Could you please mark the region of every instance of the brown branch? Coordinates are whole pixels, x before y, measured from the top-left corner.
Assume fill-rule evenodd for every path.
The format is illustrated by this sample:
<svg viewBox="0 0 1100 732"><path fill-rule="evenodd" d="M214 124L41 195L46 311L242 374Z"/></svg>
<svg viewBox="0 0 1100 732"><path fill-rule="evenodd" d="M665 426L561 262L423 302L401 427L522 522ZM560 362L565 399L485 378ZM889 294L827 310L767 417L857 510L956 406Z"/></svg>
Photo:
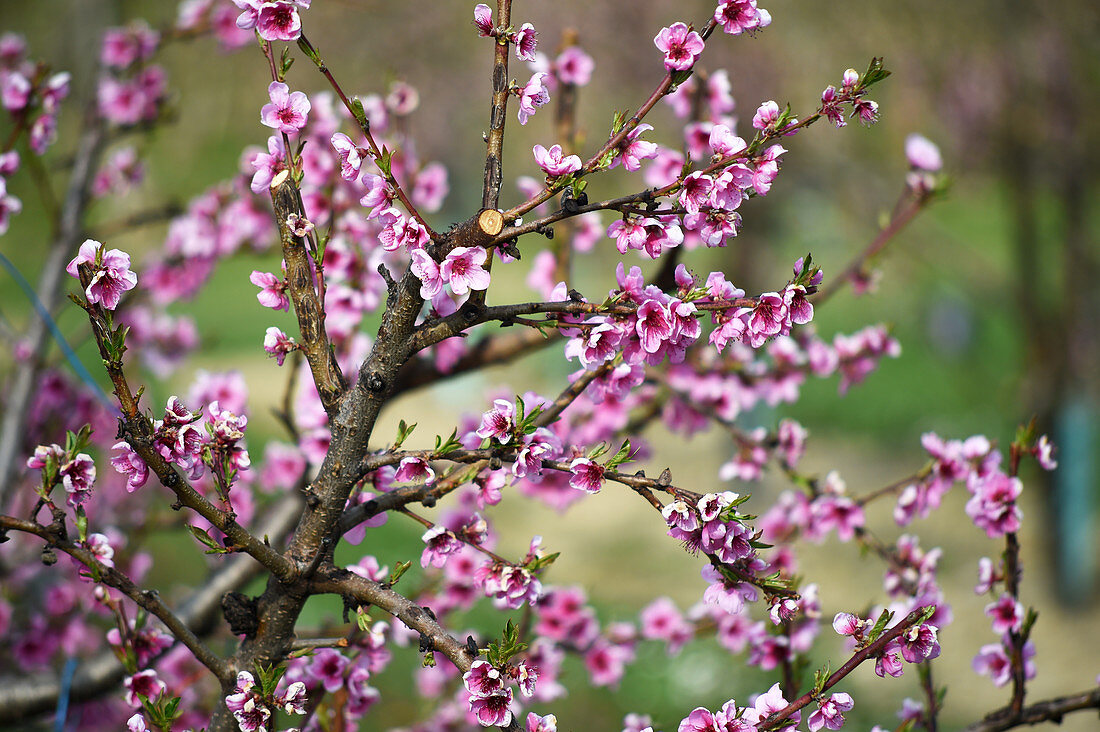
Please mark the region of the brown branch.
<svg viewBox="0 0 1100 732"><path fill-rule="evenodd" d="M382 158L382 150L376 142L370 128L369 120L360 117L356 108L333 76L326 63L303 33L298 40L299 47L312 61L331 86L352 117L357 123L360 130L366 139L373 159L377 161ZM396 196L407 210L427 231L434 241L439 235L432 229L411 201L397 180L389 170L376 165Z"/></svg>
<svg viewBox="0 0 1100 732"><path fill-rule="evenodd" d="M923 209L931 199L929 195L914 195L908 189L903 192L899 204L908 199L908 205L899 205L890 221L861 253L854 257L841 273L831 278L829 284L820 289L814 300L815 305L823 303L856 277L870 260L883 250L888 243Z"/></svg>
<svg viewBox="0 0 1100 732"><path fill-rule="evenodd" d="M335 414L337 405L347 388L325 328L322 304L315 285L314 270L303 239L292 232L287 222L289 214L303 215L298 203L297 191L287 171L283 171L272 181L271 196L281 240L287 275L288 291L293 302L301 335L299 349L304 353L323 405L330 418Z"/></svg>
<svg viewBox="0 0 1100 732"><path fill-rule="evenodd" d="M262 566L245 554L230 555L207 577L179 607L176 615L199 636L207 635L220 625L220 599L227 592L241 589L261 573ZM0 682L5 693L0 694L0 722L14 722L48 712L55 708L61 692L61 680L55 675L22 675L18 678L5 677ZM105 650L79 664L69 687L70 700L77 702L98 698L120 684L126 671L111 650ZM279 544L299 515L302 501L300 495L288 495L265 513L266 520L257 533Z"/></svg>
<svg viewBox="0 0 1100 732"><path fill-rule="evenodd" d="M1100 709L1100 689L1095 688L1088 691L1041 701L1023 708L1017 714L1010 708L1004 708L987 715L983 720L973 723L965 728L965 732L1000 732L1020 726L1029 726L1049 722L1060 724L1066 714L1076 711L1091 709Z"/></svg>
<svg viewBox="0 0 1100 732"><path fill-rule="evenodd" d="M90 550L68 539L63 525L57 523L47 526L0 514L0 531L12 530L32 534L46 541L47 545L60 550L87 567L98 581L117 589L162 622L174 638L185 645L200 662L223 684L229 683L234 677L224 659L212 652L188 626L185 622L161 601L157 592L142 590L126 575L115 568L102 564Z"/></svg>
<svg viewBox="0 0 1100 732"><path fill-rule="evenodd" d="M827 691L838 683L865 661L881 654L887 645L924 616L927 608L917 608L896 625L888 630L873 643L857 652L842 666L828 678L822 686L821 693ZM758 726L762 732L780 727L791 715L805 707L814 699L814 694L806 693Z"/></svg>

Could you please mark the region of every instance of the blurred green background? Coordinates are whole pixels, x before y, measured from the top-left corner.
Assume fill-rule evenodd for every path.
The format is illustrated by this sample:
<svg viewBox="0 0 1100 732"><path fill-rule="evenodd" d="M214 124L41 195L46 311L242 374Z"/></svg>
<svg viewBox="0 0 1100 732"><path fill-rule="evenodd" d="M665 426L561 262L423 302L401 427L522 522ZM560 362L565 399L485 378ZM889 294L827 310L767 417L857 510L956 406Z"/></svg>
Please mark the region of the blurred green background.
<svg viewBox="0 0 1100 732"><path fill-rule="evenodd" d="M904 351L841 399L834 379L808 382L799 405L752 416L770 427L778 416L794 416L811 430L807 465L820 473L837 468L856 492L886 484L923 464L918 435L930 429L953 439L980 432L1007 445L1016 425L1032 417L1062 445L1062 469L1052 478L1026 472L1024 601L1041 609L1035 632L1039 676L1029 688L1031 700L1088 687L1100 670L1096 592L1096 491L1100 209L1097 198L1100 66L1100 10L1095 2L850 2L766 2L775 24L754 38L715 35L704 57L706 69L728 68L743 130L761 100L789 101L796 114L814 108L822 88L880 55L895 75L873 90L883 118L874 128L817 126L791 140L773 194L744 206L745 230L726 250L693 253L686 261L696 270L721 269L750 293L784 282L792 260L810 250L828 278L871 239L904 185L904 137L916 131L940 144L953 185L948 197L917 218L876 263L883 273L877 294L856 298L847 290L816 312L815 323L825 337L876 322L889 322ZM382 94L398 78L420 90L421 105L410 121L420 157L449 166L451 192L435 228L467 217L479 204L492 49L470 26L472 2L318 0L305 15L307 32L347 91ZM253 46L228 56L204 39L168 46L162 55L179 114L177 123L118 141L138 145L147 167L147 181L126 199L96 205L91 226L170 201L181 202L235 173L242 148L267 139L258 117L269 77L263 58ZM649 508L608 492L561 516L521 497L495 510L504 553L521 553L533 532L564 554L547 579L555 584L584 584L603 611L600 620L631 619L658 589L686 609L703 590L696 563L667 538ZM614 110L634 109L661 76L660 56L650 40L659 28L679 19L702 21L713 2L564 2L515 2L513 19L534 22L547 53L570 26L597 64L594 82L580 91L579 118L591 152L603 138ZM567 666L568 703L555 705L563 729L613 729L626 711L649 712L666 731L695 704L714 706L771 684L739 659L696 641L675 658L644 642L619 691L586 690L580 666ZM197 369L240 368L250 383L250 442L254 456L279 429L270 415L284 377L259 347L271 314L257 305L248 272L277 267L277 257L247 255L223 264L200 298L172 308L197 318L204 346L168 385L150 387L156 399L187 387ZM912 525L925 548L944 547L943 583L955 610L936 678L949 685L944 720L951 729L1006 701L1008 694L969 672L969 661L980 645L995 641L972 590L978 556L995 556L1001 548L966 522L958 488L937 518ZM93 87L100 31L140 16L161 27L175 17L175 2L0 1L1 28L27 34L32 56L73 72L74 98L64 112L55 160L71 152L81 104ZM482 410L484 390L499 386L556 393L567 371L556 351L496 372L463 378L407 397L385 414L378 433L387 439L399 417L420 422L419 437L449 432L457 412ZM824 551L802 551L805 575L820 581L825 615L880 596L881 565L830 542ZM730 448L715 435L688 444L652 435L658 450L650 467L671 466L678 481L709 489ZM902 696L919 696L915 675L880 682L866 668L852 677L854 729L892 725ZM48 229L25 175L9 183L26 207L0 245L33 283ZM529 147L554 142L548 110L524 127L508 122L503 205L519 202L514 177L536 173ZM385 699L364 728L415 719L415 702L403 696L414 655L398 653L394 668L380 683ZM362 547L389 564L419 555L418 528L391 521ZM108 242L140 255L161 245L164 226L151 226ZM2 314L19 328L29 315L26 301L7 280L0 289ZM152 579L166 587L202 576L202 566L158 564ZM605 290L616 258L602 255L579 284L586 294ZM69 306L57 318L93 368L80 312ZM653 114L653 139L679 146L671 112L662 105ZM321 90L324 81L301 58L288 79L294 89ZM889 542L900 533L884 506L869 522ZM591 184L596 196L624 192L625 179L608 176ZM496 614L472 616L470 626L489 633L503 622ZM770 476L750 507L760 508L783 482ZM338 620L338 606L317 602L313 618ZM1066 730L1095 729L1095 717L1067 719ZM840 644L823 639L819 652L840 659ZM510 73L523 84L529 71L513 60ZM170 535L164 546L186 546Z"/></svg>

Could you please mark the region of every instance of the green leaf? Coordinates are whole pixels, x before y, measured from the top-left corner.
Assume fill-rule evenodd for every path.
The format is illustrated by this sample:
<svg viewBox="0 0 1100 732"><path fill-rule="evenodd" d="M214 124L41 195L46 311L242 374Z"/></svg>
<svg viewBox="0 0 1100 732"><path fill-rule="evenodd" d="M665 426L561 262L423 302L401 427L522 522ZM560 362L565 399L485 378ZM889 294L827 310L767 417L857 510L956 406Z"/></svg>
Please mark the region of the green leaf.
<svg viewBox="0 0 1100 732"><path fill-rule="evenodd" d="M614 469L623 463L632 461L632 450L630 440L625 440L616 454L606 464L606 469Z"/></svg>
<svg viewBox="0 0 1100 732"><path fill-rule="evenodd" d="M398 433L394 445L394 449L399 448L412 433L418 424L414 422L410 427L404 420L400 420L398 427Z"/></svg>
<svg viewBox="0 0 1100 732"><path fill-rule="evenodd" d="M880 636L894 615L892 612L884 609L881 613L867 637L867 642L872 643Z"/></svg>
<svg viewBox="0 0 1100 732"><path fill-rule="evenodd" d="M369 631L370 626L372 622L372 618L368 613L366 608L361 606L357 609L356 616L356 620L357 626L360 630L365 632Z"/></svg>
<svg viewBox="0 0 1100 732"><path fill-rule="evenodd" d="M230 552L222 546L205 531L197 526L188 524L187 527L196 539L209 548L203 553L210 554L226 554Z"/></svg>
<svg viewBox="0 0 1100 732"><path fill-rule="evenodd" d="M528 570L532 572L538 572L543 570L553 564L556 559L560 556L560 552L556 552L545 556L534 559L527 567Z"/></svg>
<svg viewBox="0 0 1100 732"><path fill-rule="evenodd" d="M394 570L391 572L388 583L391 586L395 585L407 571L411 566L411 561L405 561L396 563Z"/></svg>

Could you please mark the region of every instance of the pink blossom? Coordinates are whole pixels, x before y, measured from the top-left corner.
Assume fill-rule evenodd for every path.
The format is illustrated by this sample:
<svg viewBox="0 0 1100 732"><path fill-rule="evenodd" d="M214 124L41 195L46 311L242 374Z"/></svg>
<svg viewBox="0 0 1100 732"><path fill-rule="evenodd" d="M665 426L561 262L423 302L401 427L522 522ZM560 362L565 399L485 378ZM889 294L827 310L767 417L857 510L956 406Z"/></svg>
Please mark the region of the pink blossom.
<svg viewBox="0 0 1100 732"><path fill-rule="evenodd" d="M419 105L419 94L415 88L405 82L398 80L391 84L390 91L385 100L386 107L396 116L406 116L412 113Z"/></svg>
<svg viewBox="0 0 1100 732"><path fill-rule="evenodd" d="M655 219L627 217L629 218L615 220L608 228L607 233L609 237L614 237L616 241L616 247L620 253L624 254L630 249L641 249L644 245L647 235L645 227L649 222L655 222Z"/></svg>
<svg viewBox="0 0 1100 732"><path fill-rule="evenodd" d="M28 105L32 89L31 81L18 72L12 71L0 75L0 102L9 112L18 112Z"/></svg>
<svg viewBox="0 0 1100 732"><path fill-rule="evenodd" d="M838 612L835 616L832 623L833 628L839 635L846 636L860 636L865 628L866 623L857 616L853 614L844 612Z"/></svg>
<svg viewBox="0 0 1100 732"><path fill-rule="evenodd" d="M919 626L909 627L899 638L901 655L907 662L916 663L937 658L940 654L940 646L938 640L938 626L925 623Z"/></svg>
<svg viewBox="0 0 1100 732"><path fill-rule="evenodd" d="M526 125L529 117L535 113L537 107L543 106L549 102L550 98L545 82L549 75L545 72L534 73L527 83L519 92L518 117L521 125Z"/></svg>
<svg viewBox="0 0 1100 732"><path fill-rule="evenodd" d="M142 459L131 447L126 441L119 441L112 446L112 450L120 450L117 454L111 458L110 462L117 472L127 477L126 487L128 492L132 492L145 484L148 478L149 471L148 467Z"/></svg>
<svg viewBox="0 0 1100 732"><path fill-rule="evenodd" d="M305 93L298 91L291 93L287 84L275 81L269 85L269 91L270 103L263 106L261 110L261 121L264 125L291 135L295 134L306 125L311 105Z"/></svg>
<svg viewBox="0 0 1100 732"><path fill-rule="evenodd" d="M437 525L425 532L422 536L422 540L426 545L421 557L421 566L426 567L430 564L435 567L443 567L450 555L461 549L464 545L454 533L444 527Z"/></svg>
<svg viewBox="0 0 1100 732"><path fill-rule="evenodd" d="M821 729L839 730L843 725L845 720L842 713L853 708L854 702L849 694L841 692L832 694L825 700L819 703L818 709L808 717L807 724L810 732L817 732Z"/></svg>
<svg viewBox="0 0 1100 732"><path fill-rule="evenodd" d="M747 144L744 139L735 135L726 124L716 124L711 128L708 139L708 143L713 153L720 156L725 157L736 155L747 148Z"/></svg>
<svg viewBox="0 0 1100 732"><path fill-rule="evenodd" d="M430 212L438 211L449 191L447 168L440 163L432 162L420 169L417 173L410 195L413 203L423 211Z"/></svg>
<svg viewBox="0 0 1100 732"><path fill-rule="evenodd" d="M136 708L141 706L141 696L151 701L167 690L166 684L158 678L156 671L148 669L127 677L124 682L126 701L130 706Z"/></svg>
<svg viewBox="0 0 1100 732"><path fill-rule="evenodd" d="M548 177L556 177L570 174L580 169L582 164L578 155L570 155L563 157L563 151L560 145L555 144L548 150L540 144L533 147L535 161Z"/></svg>
<svg viewBox="0 0 1100 732"><path fill-rule="evenodd" d="M444 282L441 276L438 263L423 249L413 249L410 254L412 259L410 267L414 275L421 280L420 296L428 301L438 295L442 290Z"/></svg>
<svg viewBox="0 0 1100 732"><path fill-rule="evenodd" d="M678 198L679 202L689 214L697 214L701 207L708 204L714 185L714 181L712 177L699 171L695 171L687 176L683 181L681 191Z"/></svg>
<svg viewBox="0 0 1100 732"><path fill-rule="evenodd" d="M985 607L984 613L992 619L992 627L994 632L1001 635L1010 632L1019 632L1023 624L1025 613L1023 605L1009 594L1003 594L999 599Z"/></svg>
<svg viewBox="0 0 1100 732"><path fill-rule="evenodd" d="M771 21L770 13L763 9L758 8L756 0L728 0L719 4L713 16L716 23L722 26L724 32L733 35L739 35L745 32L751 32L769 25Z"/></svg>
<svg viewBox="0 0 1100 732"><path fill-rule="evenodd" d="M321 648L311 658L309 666L309 676L322 685L324 689L330 693L336 692L344 686L346 672L350 663L350 659L333 648Z"/></svg>
<svg viewBox="0 0 1100 732"><path fill-rule="evenodd" d="M89 550L102 565L109 567L115 567L113 559L115 552L107 536L101 533L94 533L88 536L87 546Z"/></svg>
<svg viewBox="0 0 1100 732"><path fill-rule="evenodd" d="M769 100L761 104L754 115L752 123L754 128L762 131L774 126L778 119L780 111L776 102Z"/></svg>
<svg viewBox="0 0 1100 732"><path fill-rule="evenodd" d="M655 46L665 54L664 65L668 71L690 69L694 64L704 48L704 41L698 33L691 30L684 22L678 22L669 27L664 27L654 39Z"/></svg>
<svg viewBox="0 0 1100 732"><path fill-rule="evenodd" d="M470 711L474 713L478 723L485 727L498 726L506 726L512 721L512 714L510 708L513 696L511 689L505 689L499 692L483 697L472 696L468 702Z"/></svg>
<svg viewBox="0 0 1100 732"><path fill-rule="evenodd" d="M642 637L649 639L658 639L668 642L668 654L675 654L690 640L694 637L694 626L683 615L669 597L662 597L655 600L642 610L639 617Z"/></svg>
<svg viewBox="0 0 1100 732"><path fill-rule="evenodd" d="M266 331L263 346L265 351L276 358L278 366L282 366L287 354L293 351L297 348L296 342L278 327L270 326Z"/></svg>
<svg viewBox="0 0 1100 732"><path fill-rule="evenodd" d="M652 126L646 123L642 123L635 126L625 137L617 149L618 154L613 158L609 167L614 168L621 162L627 171L636 171L640 169L642 160L656 157L658 149L658 144L639 139L645 131L653 130Z"/></svg>
<svg viewBox="0 0 1100 732"><path fill-rule="evenodd" d="M70 261L65 270L71 275L79 279L78 265L87 264L93 268L93 275L85 291L89 303L98 303L108 310L114 310L124 292L134 288L137 283L137 275L129 269L130 259L128 254L117 249L104 250L104 244L87 238L81 246L78 255Z"/></svg>
<svg viewBox="0 0 1100 732"><path fill-rule="evenodd" d="M1058 464L1053 456L1055 447L1045 434L1040 436L1033 450L1036 460L1043 469L1051 471L1057 468Z"/></svg>
<svg viewBox="0 0 1100 732"><path fill-rule="evenodd" d="M534 27L531 23L523 23L519 30L514 33L512 40L515 45L515 53L517 58L521 61L529 62L534 60L538 41L537 38L538 34Z"/></svg>
<svg viewBox="0 0 1100 732"><path fill-rule="evenodd" d="M398 468L393 477L394 482L402 483L409 482L419 482L430 483L434 481L436 476L434 470L430 467L426 461L418 457L406 457L401 460Z"/></svg>
<svg viewBox="0 0 1100 732"><path fill-rule="evenodd" d="M494 28L491 9L485 4L477 4L474 9L474 23L481 37L490 37L493 33Z"/></svg>
<svg viewBox="0 0 1100 732"><path fill-rule="evenodd" d="M367 151L355 145L347 135L337 132L332 135L330 139L331 146L335 149L340 160L340 172L342 179L350 181L359 176L362 164L367 156Z"/></svg>
<svg viewBox="0 0 1100 732"><path fill-rule="evenodd" d="M83 504L90 497L96 478L96 468L93 460L87 453L78 453L73 459L61 465L59 473L64 488L68 494L68 503L75 508Z"/></svg>
<svg viewBox="0 0 1100 732"><path fill-rule="evenodd" d="M1019 530L1022 512L1015 503L1022 490L1022 484L1020 480L997 471L985 478L975 481L972 489L973 495L966 505L965 510L977 526L985 531L991 539Z"/></svg>
<svg viewBox="0 0 1100 732"><path fill-rule="evenodd" d="M464 686L473 697L486 697L503 691L505 687L504 679L499 670L486 661L478 660L472 664L470 669L462 677Z"/></svg>
<svg viewBox="0 0 1100 732"><path fill-rule="evenodd" d="M493 408L485 412L482 417L481 425L476 431L477 436L483 439L496 439L502 446L512 440L514 427L515 406L511 401L498 399L493 402Z"/></svg>
<svg viewBox="0 0 1100 732"><path fill-rule="evenodd" d="M489 272L483 268L487 258L487 252L482 247L458 247L449 252L440 268L440 274L443 279L450 284L452 292L457 295L465 295L471 290L486 290L491 282Z"/></svg>
<svg viewBox="0 0 1100 732"><path fill-rule="evenodd" d="M268 153L258 152L247 161L255 171L250 183L250 187L253 193L260 194L265 193L269 187L271 182L278 173L286 169L285 156L281 136L271 136L268 140Z"/></svg>
<svg viewBox="0 0 1100 732"><path fill-rule="evenodd" d="M571 476L569 482L571 487L591 493L598 493L602 486L605 467L587 458L577 458L571 462L570 467Z"/></svg>
<svg viewBox="0 0 1100 732"><path fill-rule="evenodd" d="M6 182L3 177L0 177L0 236L8 231L11 215L20 213L22 206L20 199L7 193Z"/></svg>
<svg viewBox="0 0 1100 732"><path fill-rule="evenodd" d="M564 84L569 84L577 86L584 86L589 83L595 65L593 59L578 46L570 46L562 51L555 61L553 67L557 78Z"/></svg>
<svg viewBox="0 0 1100 732"><path fill-rule="evenodd" d="M636 330L644 351L648 353L657 353L663 342L668 340L672 334L672 325L670 315L667 307L656 299L646 300L637 310L637 317Z"/></svg>
<svg viewBox="0 0 1100 732"><path fill-rule="evenodd" d="M257 298L261 305L276 310L289 311L290 303L286 290L288 285L285 280L271 273L254 270L249 277L251 283L261 288L261 291L257 294Z"/></svg>
<svg viewBox="0 0 1100 732"><path fill-rule="evenodd" d="M1003 643L984 645L972 662L972 668L976 673L990 677L995 686L1000 687L1005 685L1012 679L1012 665ZM1033 642L1029 641L1024 644L1023 651L1025 678L1029 679L1034 677L1036 670L1035 664L1032 659L1035 654L1035 648Z"/></svg>
<svg viewBox="0 0 1100 732"><path fill-rule="evenodd" d="M557 732L557 720L555 715L551 714L540 716L534 712L529 712L526 721L526 732Z"/></svg>

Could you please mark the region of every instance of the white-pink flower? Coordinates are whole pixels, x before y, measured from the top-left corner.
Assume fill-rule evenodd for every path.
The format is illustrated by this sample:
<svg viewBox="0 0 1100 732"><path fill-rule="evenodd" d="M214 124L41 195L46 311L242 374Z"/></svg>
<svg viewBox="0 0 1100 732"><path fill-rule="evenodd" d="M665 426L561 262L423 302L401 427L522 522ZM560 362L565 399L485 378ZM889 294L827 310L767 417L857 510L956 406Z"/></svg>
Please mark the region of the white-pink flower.
<svg viewBox="0 0 1100 732"><path fill-rule="evenodd" d="M298 91L290 92L287 84L275 81L269 85L269 93L270 103L263 106L261 110L261 121L264 125L278 130L287 134L295 134L306 125L311 105L305 93Z"/></svg>
<svg viewBox="0 0 1100 732"><path fill-rule="evenodd" d="M691 68L702 51L705 45L703 39L697 32L693 31L683 22L678 22L669 27L664 27L654 39L655 46L665 54L664 65L667 70L685 70Z"/></svg>
<svg viewBox="0 0 1100 732"><path fill-rule="evenodd" d="M555 144L548 150L544 146L536 144L533 148L533 154L536 162L543 171L550 177L556 177L570 174L580 169L582 164L578 155L563 156L563 151L561 145Z"/></svg>
<svg viewBox="0 0 1100 732"><path fill-rule="evenodd" d="M546 86L546 80L549 75L545 72L534 73L527 83L519 92L518 117L521 125L525 125L531 115L535 113L537 107L543 106L548 103L550 99L549 92Z"/></svg>
<svg viewBox="0 0 1100 732"><path fill-rule="evenodd" d="M87 264L94 268L94 273L85 291L88 301L93 304L98 303L108 310L114 310L124 292L134 288L137 283L137 275L130 270L130 255L118 249L104 250L105 246L96 240L87 239L82 244L77 255L66 265L66 270L70 275L79 279L79 264Z"/></svg>
<svg viewBox="0 0 1100 732"><path fill-rule="evenodd" d="M486 290L490 283L490 273L482 267L487 260L487 252L482 247L457 247L448 254L440 268L440 273L443 279L450 284L452 292L457 295L464 295L471 290Z"/></svg>

